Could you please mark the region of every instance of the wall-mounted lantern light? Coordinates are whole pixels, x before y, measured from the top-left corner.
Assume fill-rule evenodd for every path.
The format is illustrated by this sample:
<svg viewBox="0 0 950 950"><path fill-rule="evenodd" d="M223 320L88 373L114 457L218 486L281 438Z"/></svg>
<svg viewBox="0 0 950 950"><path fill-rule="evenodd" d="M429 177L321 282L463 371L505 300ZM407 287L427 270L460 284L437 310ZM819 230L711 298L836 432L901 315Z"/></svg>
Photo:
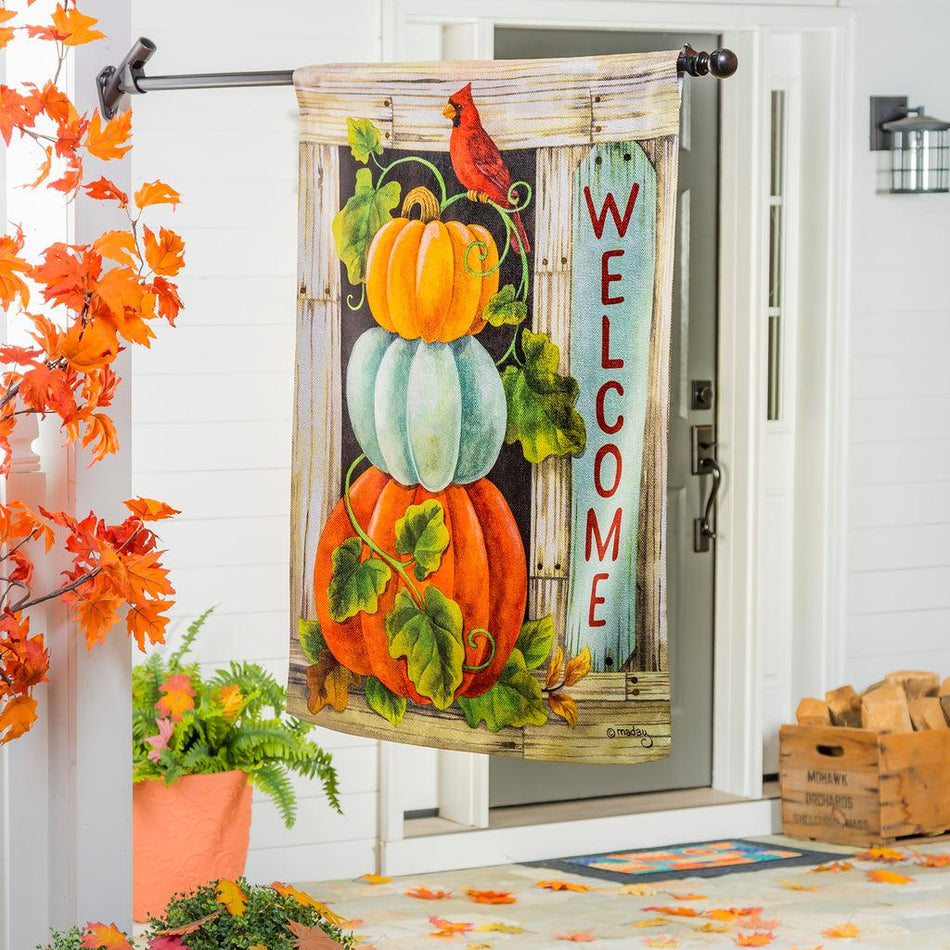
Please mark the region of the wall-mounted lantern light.
<svg viewBox="0 0 950 950"><path fill-rule="evenodd" d="M945 193L950 191L950 123L925 115L923 106L908 106L907 97L871 97L871 149L891 151L891 179L890 192L895 193Z"/></svg>

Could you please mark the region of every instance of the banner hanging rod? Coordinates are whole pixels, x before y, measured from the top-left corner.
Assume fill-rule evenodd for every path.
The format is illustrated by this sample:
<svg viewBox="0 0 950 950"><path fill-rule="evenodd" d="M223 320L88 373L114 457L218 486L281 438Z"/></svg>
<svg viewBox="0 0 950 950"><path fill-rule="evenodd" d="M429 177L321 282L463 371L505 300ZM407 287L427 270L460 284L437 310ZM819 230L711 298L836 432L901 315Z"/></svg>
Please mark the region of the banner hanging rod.
<svg viewBox="0 0 950 950"><path fill-rule="evenodd" d="M243 87L285 86L293 84L293 70L188 74L167 76L145 76L145 66L157 50L156 44L141 36L118 66L107 66L101 70L97 77L100 112L104 118L111 119L117 114L123 95L143 94L151 91ZM717 49L710 53L697 51L687 43L677 57L677 68L680 73L692 76L712 75L719 79L731 77L738 67L738 57L729 49Z"/></svg>

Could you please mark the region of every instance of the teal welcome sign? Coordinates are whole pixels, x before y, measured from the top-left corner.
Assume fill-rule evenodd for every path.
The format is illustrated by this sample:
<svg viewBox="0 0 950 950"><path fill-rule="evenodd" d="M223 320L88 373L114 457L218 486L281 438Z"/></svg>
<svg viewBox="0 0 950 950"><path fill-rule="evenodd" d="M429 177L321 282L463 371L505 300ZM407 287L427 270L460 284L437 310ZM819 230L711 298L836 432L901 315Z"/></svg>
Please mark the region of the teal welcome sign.
<svg viewBox="0 0 950 950"><path fill-rule="evenodd" d="M577 406L586 423L587 443L584 452L572 461L571 581L568 600L567 645L589 645L594 671L619 671L625 667L636 647L637 535L654 289L656 245L656 171L636 141L596 146L575 172L573 222L571 369L579 388Z"/></svg>

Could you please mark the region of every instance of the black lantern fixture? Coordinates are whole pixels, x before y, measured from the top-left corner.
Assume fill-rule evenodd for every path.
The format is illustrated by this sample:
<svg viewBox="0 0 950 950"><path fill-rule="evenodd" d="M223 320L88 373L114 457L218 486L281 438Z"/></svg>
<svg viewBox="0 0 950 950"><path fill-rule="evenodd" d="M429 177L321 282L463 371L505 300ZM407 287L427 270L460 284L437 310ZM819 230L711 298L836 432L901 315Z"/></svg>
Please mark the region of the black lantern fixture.
<svg viewBox="0 0 950 950"><path fill-rule="evenodd" d="M923 106L907 106L907 98L889 97L871 97L871 150L889 149L891 153L891 192L901 194L945 193L950 191L950 123L926 115Z"/></svg>

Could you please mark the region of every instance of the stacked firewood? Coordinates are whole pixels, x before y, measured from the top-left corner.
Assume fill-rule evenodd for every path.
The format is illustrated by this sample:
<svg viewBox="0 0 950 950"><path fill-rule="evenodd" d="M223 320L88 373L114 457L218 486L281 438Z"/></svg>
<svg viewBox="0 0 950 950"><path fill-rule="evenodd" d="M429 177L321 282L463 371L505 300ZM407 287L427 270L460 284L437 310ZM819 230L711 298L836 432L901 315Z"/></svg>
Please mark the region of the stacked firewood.
<svg viewBox="0 0 950 950"><path fill-rule="evenodd" d="M881 733L899 733L917 731L946 730L950 727L950 678L942 680L937 673L922 671L896 671L886 675L884 680L874 684L859 695L851 684L826 692L824 700L806 697L799 703L796 714L799 725L861 728Z"/></svg>

